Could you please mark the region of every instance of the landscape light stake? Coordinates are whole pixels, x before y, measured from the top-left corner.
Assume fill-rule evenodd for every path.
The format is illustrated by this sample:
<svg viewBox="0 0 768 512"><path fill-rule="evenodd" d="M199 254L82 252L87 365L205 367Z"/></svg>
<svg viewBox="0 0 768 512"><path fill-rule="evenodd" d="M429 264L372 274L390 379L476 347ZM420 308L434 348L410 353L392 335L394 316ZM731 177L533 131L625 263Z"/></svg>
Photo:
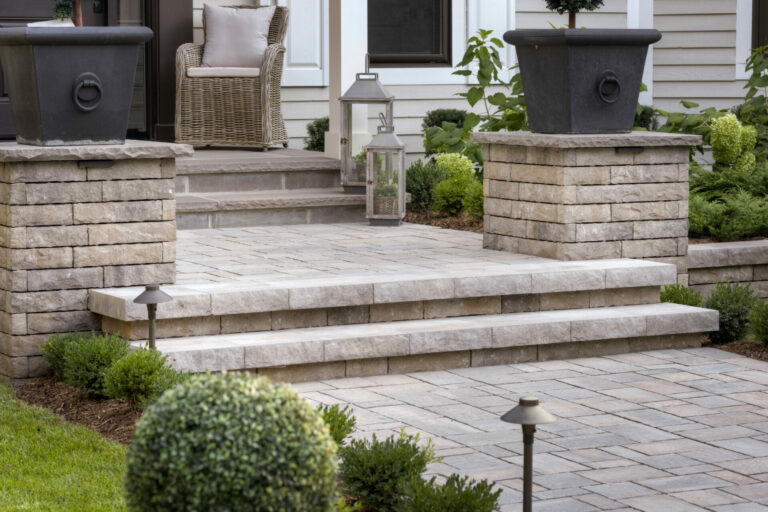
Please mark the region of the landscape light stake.
<svg viewBox="0 0 768 512"><path fill-rule="evenodd" d="M540 406L538 398L534 397L521 397L517 406L503 415L500 420L510 423L522 425L524 449L523 488L523 512L531 512L532 508L532 485L533 463L533 450L534 436L537 424L543 424L552 423L556 421L555 417Z"/></svg>
<svg viewBox="0 0 768 512"><path fill-rule="evenodd" d="M155 330L156 312L157 304L167 302L173 300L171 296L160 290L159 285L147 285L144 292L143 292L133 300L134 303L147 305L148 315L148 340L149 348L154 350L156 348L155 337Z"/></svg>

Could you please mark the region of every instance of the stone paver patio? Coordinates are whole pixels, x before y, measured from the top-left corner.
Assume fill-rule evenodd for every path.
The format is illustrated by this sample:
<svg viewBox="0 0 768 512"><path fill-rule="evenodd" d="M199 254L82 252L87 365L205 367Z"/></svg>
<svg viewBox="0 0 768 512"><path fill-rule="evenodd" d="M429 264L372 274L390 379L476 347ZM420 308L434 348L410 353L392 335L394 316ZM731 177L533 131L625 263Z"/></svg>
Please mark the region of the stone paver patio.
<svg viewBox="0 0 768 512"><path fill-rule="evenodd" d="M535 442L534 510L560 512L603 510L659 512L749 512L768 511L768 364L711 348L643 352L595 358L322 381L294 385L304 396L316 403L348 403L354 408L360 437L396 435L400 428L433 440L442 461L431 465L429 473L445 476L455 472L496 481L503 490L502 511L520 510L522 479L522 448L520 428L500 421L499 416L513 406L520 395L539 396L543 406L559 418L555 424L539 426Z"/></svg>
<svg viewBox="0 0 768 512"><path fill-rule="evenodd" d="M395 230L387 227L373 227L365 223L348 223L342 224L269 226L259 227L177 231L177 284L231 281L256 282L270 280L322 277L356 276L364 274L401 274L406 270L410 272L440 272L481 269L488 271L508 269L510 264L540 264L554 261L547 259L486 249L482 249L482 234L406 223Z"/></svg>

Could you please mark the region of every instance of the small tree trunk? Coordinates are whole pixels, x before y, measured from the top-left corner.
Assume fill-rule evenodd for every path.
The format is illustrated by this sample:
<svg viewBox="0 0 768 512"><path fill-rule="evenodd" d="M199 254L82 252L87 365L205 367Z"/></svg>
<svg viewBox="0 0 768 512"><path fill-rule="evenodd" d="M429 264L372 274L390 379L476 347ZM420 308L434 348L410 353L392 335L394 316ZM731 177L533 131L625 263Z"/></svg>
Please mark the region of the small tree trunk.
<svg viewBox="0 0 768 512"><path fill-rule="evenodd" d="M574 29L572 28L576 28L576 12L570 11L569 12L569 28ZM79 3L79 0L75 0L75 1Z"/></svg>
<svg viewBox="0 0 768 512"><path fill-rule="evenodd" d="M72 12L73 16L72 15L73 23L78 27L83 27L82 7L81 0L73 0L72 8Z"/></svg>

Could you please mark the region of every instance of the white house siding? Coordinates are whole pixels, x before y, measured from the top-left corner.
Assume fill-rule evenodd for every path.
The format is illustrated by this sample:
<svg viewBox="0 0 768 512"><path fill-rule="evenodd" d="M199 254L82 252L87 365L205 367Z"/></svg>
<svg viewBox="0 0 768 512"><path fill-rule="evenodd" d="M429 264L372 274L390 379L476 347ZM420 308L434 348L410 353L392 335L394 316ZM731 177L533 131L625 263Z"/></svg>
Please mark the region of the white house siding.
<svg viewBox="0 0 768 512"><path fill-rule="evenodd" d="M737 3L746 0L654 0L653 26L663 32L663 39L655 45L653 56L653 94L655 107L679 111L681 98L696 101L705 106L727 107L737 104L743 96L744 79L737 79ZM446 79L447 73L434 67L435 82L431 83L406 72L381 71L383 84L396 96L395 111L396 131L407 145L408 159L413 160L423 153L421 123L427 111L439 108L468 108L466 101L455 94L466 90L468 86L457 79ZM464 41L479 28L495 28L494 35L500 36L506 28L543 28L567 25L567 16L546 11L543 0L463 0L454 4L454 16L462 14L460 41ZM290 85L283 86L283 111L292 147L303 148L307 122L328 115L328 91L327 78L312 86ZM603 8L596 12L578 14L577 26L592 28L611 28L626 27L628 23L627 0L606 0ZM202 18L203 0L194 0L194 35L196 43L203 41ZM204 0L219 5L241 5L270 4L270 0ZM305 3L314 5L325 0L279 0L291 7ZM513 64L514 52L510 49L502 53L508 64ZM461 57L464 49L454 44L453 55L455 60ZM469 6L470 12L456 13L458 4ZM500 11L513 5L516 13ZM638 0L642 3L652 0Z"/></svg>
<svg viewBox="0 0 768 512"><path fill-rule="evenodd" d="M737 26L737 0L656 0L654 4L654 26L663 33L662 40L654 46L654 104L660 109L678 111L683 110L679 100L684 99L700 103L702 107L713 106L719 108L731 107L743 101L745 80L737 78L739 60L743 74L743 59L737 58L737 35L742 32L751 34L751 17L747 26Z"/></svg>

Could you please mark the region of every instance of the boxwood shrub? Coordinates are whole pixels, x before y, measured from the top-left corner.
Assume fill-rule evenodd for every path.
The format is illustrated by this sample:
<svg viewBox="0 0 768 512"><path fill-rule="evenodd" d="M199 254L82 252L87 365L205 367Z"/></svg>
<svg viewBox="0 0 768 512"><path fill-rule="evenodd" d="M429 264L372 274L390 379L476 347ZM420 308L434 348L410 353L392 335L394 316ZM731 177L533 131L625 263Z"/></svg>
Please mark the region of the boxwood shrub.
<svg viewBox="0 0 768 512"><path fill-rule="evenodd" d="M756 341L765 347L768 346L768 304L763 300L758 300L749 317L749 327Z"/></svg>
<svg viewBox="0 0 768 512"><path fill-rule="evenodd" d="M674 284L670 285L665 285L661 293L661 301L698 307L702 306L702 298L700 293L685 286L678 284Z"/></svg>
<svg viewBox="0 0 768 512"><path fill-rule="evenodd" d="M319 412L289 386L274 384L266 378L255 378L245 374L196 375L169 390L147 409L137 428L127 455L126 493L129 510L137 511L187 511L194 510L328 512L335 510L336 446Z"/></svg>
<svg viewBox="0 0 768 512"><path fill-rule="evenodd" d="M84 336L72 336L63 348L63 378L69 384L84 390L92 397L106 397L105 379L106 373L114 363L128 354L129 350L128 342L115 335L96 335L92 334Z"/></svg>
<svg viewBox="0 0 768 512"><path fill-rule="evenodd" d="M446 512L494 512L499 510L498 502L502 491L498 489L494 490L495 483L484 480L478 482L470 481L468 476L450 475L444 484L440 485L436 483L436 478L432 477L428 482L419 477L414 479L404 487L404 497L398 508L398 512L431 512L435 511Z"/></svg>
<svg viewBox="0 0 768 512"><path fill-rule="evenodd" d="M346 446L340 448L341 459L340 476L345 494L356 498L366 511L387 512L396 511L406 484L423 473L430 462L436 460L431 441L424 446L419 446L418 436L411 436L401 432L399 437L392 436L382 441L373 435L371 440L353 440Z"/></svg>
<svg viewBox="0 0 768 512"><path fill-rule="evenodd" d="M719 311L719 330L709 333L710 340L716 344L723 344L742 339L747 332L749 316L757 300L750 286L743 286L736 283L719 283L704 304L705 308L713 309Z"/></svg>
<svg viewBox="0 0 768 512"><path fill-rule="evenodd" d="M167 357L156 350L145 348L141 348L114 362L112 366L105 372L105 391L108 396L125 400L133 408L143 408L153 402L166 390L182 381L184 375L178 373L172 368L166 364Z"/></svg>

